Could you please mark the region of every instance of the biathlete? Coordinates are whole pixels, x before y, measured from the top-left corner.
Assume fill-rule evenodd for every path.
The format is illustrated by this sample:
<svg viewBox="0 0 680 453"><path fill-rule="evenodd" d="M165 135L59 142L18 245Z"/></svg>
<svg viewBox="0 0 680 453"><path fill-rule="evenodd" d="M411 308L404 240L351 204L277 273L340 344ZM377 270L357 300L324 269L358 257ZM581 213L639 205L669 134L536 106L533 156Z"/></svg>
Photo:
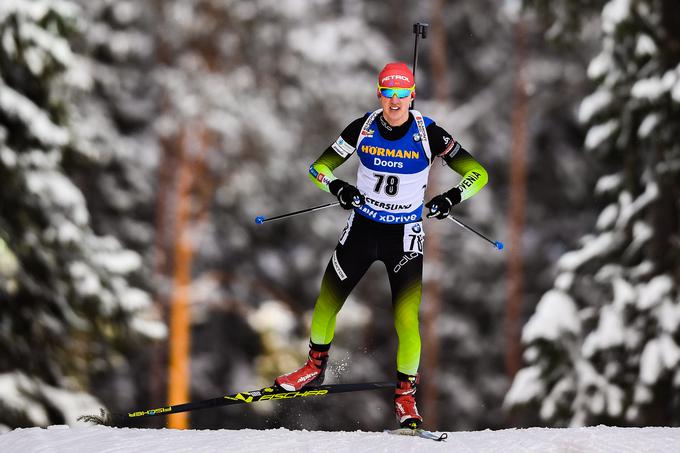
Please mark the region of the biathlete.
<svg viewBox="0 0 680 453"><path fill-rule="evenodd" d="M323 382L337 315L349 294L374 261L382 261L386 266L391 289L395 328L398 336L397 364L397 384L394 396L394 405L397 419L401 427L416 428L422 424L422 418L417 409L415 397L421 348L419 329L419 306L421 301L424 235L422 220L423 207L428 208L427 218L446 219L452 207L476 194L487 182L487 172L453 137L431 119L409 108L415 96L414 73L402 62L388 63L379 74L377 94L381 108L351 122L343 131L340 136L309 168L309 175L316 186L336 196L344 209L352 210L323 276L320 293L315 305L311 325L310 351L307 362L300 369L275 378L275 385L287 390L297 390ZM423 204L430 167L438 156L452 169L463 177L458 185ZM360 158L356 186L335 177L332 172L356 153Z"/></svg>

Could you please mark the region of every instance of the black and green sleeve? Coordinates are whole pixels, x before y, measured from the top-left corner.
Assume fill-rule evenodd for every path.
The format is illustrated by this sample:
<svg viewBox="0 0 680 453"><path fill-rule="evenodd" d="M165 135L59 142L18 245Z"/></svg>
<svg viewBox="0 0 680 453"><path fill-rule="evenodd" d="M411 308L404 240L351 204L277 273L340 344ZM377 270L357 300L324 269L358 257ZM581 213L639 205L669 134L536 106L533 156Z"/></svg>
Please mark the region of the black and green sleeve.
<svg viewBox="0 0 680 453"><path fill-rule="evenodd" d="M443 158L449 168L462 176L460 183L455 187L460 191L461 201L470 198L480 191L488 182L488 175L484 167L467 151L461 147L451 158L444 156Z"/></svg>
<svg viewBox="0 0 680 453"><path fill-rule="evenodd" d="M336 141L330 146L313 162L309 168L309 176L316 186L329 193L329 183L338 178L333 175L334 170L351 157L355 150L361 128L366 120L367 115L364 116L356 119L346 127Z"/></svg>
<svg viewBox="0 0 680 453"><path fill-rule="evenodd" d="M460 183L451 190L459 189L461 197L461 202L473 196L477 193L485 186L488 181L488 175L484 167L447 132L433 122L427 130L433 158L441 157L450 169L462 176Z"/></svg>

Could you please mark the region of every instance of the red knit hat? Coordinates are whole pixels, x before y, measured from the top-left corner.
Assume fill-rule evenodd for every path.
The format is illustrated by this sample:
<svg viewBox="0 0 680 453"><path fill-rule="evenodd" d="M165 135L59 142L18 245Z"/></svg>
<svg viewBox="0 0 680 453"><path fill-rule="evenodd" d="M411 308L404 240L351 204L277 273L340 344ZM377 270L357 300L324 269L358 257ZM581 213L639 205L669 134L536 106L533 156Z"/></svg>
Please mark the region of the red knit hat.
<svg viewBox="0 0 680 453"><path fill-rule="evenodd" d="M393 62L386 65L379 74L378 81L379 86L405 88L411 88L415 83L413 74L406 64L401 62Z"/></svg>

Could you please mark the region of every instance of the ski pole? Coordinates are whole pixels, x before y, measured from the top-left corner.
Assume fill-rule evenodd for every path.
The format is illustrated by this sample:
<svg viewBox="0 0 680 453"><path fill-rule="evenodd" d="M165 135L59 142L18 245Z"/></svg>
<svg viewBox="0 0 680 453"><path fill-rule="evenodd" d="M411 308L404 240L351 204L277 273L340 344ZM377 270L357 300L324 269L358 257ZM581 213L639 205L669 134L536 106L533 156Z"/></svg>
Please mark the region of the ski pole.
<svg viewBox="0 0 680 453"><path fill-rule="evenodd" d="M85 415L78 417L78 421L111 426L126 426L130 420L158 416L238 404L249 404L262 401L278 401L343 393L375 390L382 389L394 389L395 382L367 382L363 383L329 384L305 388L298 391L289 391L275 387L268 387L257 390L235 393L219 397L150 409L138 410L126 413L110 413L101 408L100 415Z"/></svg>
<svg viewBox="0 0 680 453"><path fill-rule="evenodd" d="M423 39L426 39L427 33L427 29L429 26L429 24L419 22L413 25L413 32L415 35L414 53L413 60L413 67L414 83L417 69L418 49L418 39L421 35ZM413 100L411 104L411 109L415 109L415 100Z"/></svg>
<svg viewBox="0 0 680 453"><path fill-rule="evenodd" d="M268 221L272 221L289 217L319 210L338 205L339 201L317 206L289 213L284 214L269 218L262 216L257 216L255 220L255 224L261 224Z"/></svg>
<svg viewBox="0 0 680 453"><path fill-rule="evenodd" d="M449 215L448 218L460 226L472 232L481 238L485 240L499 250L501 250L504 248L504 244L499 241L494 241L490 239L481 233L477 231L471 227L458 220L451 215Z"/></svg>

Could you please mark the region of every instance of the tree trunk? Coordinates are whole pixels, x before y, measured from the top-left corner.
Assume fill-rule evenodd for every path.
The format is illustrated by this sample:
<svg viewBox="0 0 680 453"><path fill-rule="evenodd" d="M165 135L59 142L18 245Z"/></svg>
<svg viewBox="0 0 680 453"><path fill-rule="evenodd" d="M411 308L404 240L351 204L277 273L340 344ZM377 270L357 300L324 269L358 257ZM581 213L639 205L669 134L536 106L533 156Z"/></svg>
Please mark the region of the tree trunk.
<svg viewBox="0 0 680 453"><path fill-rule="evenodd" d="M434 269L435 273L425 280L423 308L423 363L422 372L423 376L421 389L422 395L423 416L430 428L437 429L439 422L439 412L438 408L439 396L439 386L440 345L437 329L437 321L440 315L442 294L441 285L442 268L441 243L441 221L433 221L428 224L427 237L425 241L425 255L427 259L429 269ZM448 99L448 85L446 81L446 31L442 20L443 14L444 0L435 0L432 13L433 20L430 36L431 43L430 60L435 98L438 102L446 103ZM432 171L429 178L427 200L441 192L436 171Z"/></svg>
<svg viewBox="0 0 680 453"><path fill-rule="evenodd" d="M191 267L193 255L193 245L191 241L190 228L192 221L192 183L201 180L202 157L207 147L207 135L203 127L196 127L184 131L181 138L179 177L176 193L177 206L174 245L173 291L170 310L170 352L168 392L168 404L172 405L190 401L190 366L191 322L190 303ZM185 429L189 427L188 412L168 416L168 428Z"/></svg>
<svg viewBox="0 0 680 453"><path fill-rule="evenodd" d="M509 203L510 237L508 281L508 301L505 326L506 340L506 372L510 379L514 376L521 366L521 350L520 337L523 289L523 253L522 240L524 224L526 195L526 170L528 98L524 76L524 69L526 61L526 27L520 18L515 30L515 48L516 54L514 92L514 100L512 116L512 133L510 175L510 198Z"/></svg>
<svg viewBox="0 0 680 453"><path fill-rule="evenodd" d="M190 193L191 179L190 168L187 156L187 131L183 131L182 138L179 171L179 180L176 192L176 198L177 206L174 245L173 289L170 308L169 359L168 405L180 404L189 401L189 365L190 337L189 286L191 282L191 270L192 250L187 231L187 226L190 215ZM168 417L167 428L186 429L189 425L188 413L181 413Z"/></svg>

